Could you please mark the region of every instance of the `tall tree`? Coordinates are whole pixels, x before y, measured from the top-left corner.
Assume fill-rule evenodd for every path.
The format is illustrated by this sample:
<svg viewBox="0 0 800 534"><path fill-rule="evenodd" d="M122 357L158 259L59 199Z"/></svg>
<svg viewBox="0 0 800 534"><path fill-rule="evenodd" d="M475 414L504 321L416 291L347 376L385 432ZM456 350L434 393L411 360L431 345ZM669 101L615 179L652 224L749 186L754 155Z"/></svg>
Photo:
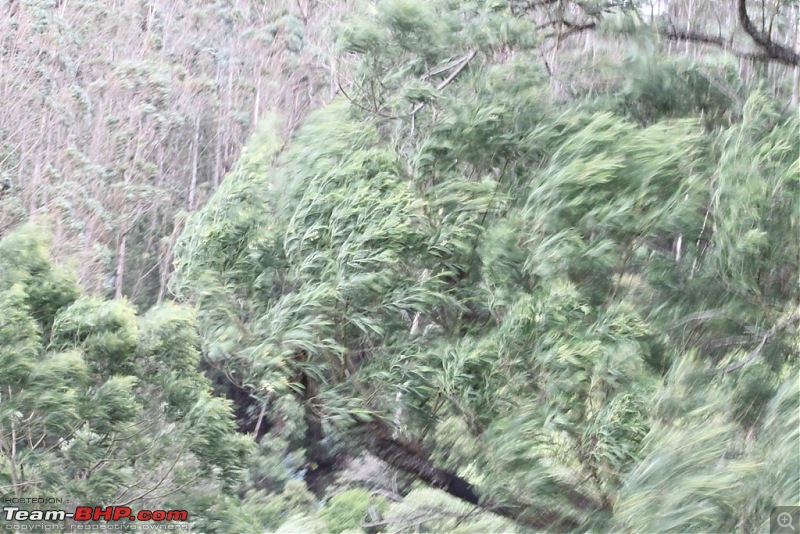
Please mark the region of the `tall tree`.
<svg viewBox="0 0 800 534"><path fill-rule="evenodd" d="M18 223L47 214L56 222L55 254L61 257L80 257L79 282L95 295L129 296L135 304L145 306L165 300L175 241L187 214L203 203L231 167L244 143L265 111L276 107L287 111L283 128L291 132L308 110L330 97L326 72L332 68L323 43L329 39L328 20L347 9L345 4L288 4L225 0L197 5L191 2L163 3L146 0L127 0L122 2L23 0L0 3L0 156L0 234Z"/></svg>

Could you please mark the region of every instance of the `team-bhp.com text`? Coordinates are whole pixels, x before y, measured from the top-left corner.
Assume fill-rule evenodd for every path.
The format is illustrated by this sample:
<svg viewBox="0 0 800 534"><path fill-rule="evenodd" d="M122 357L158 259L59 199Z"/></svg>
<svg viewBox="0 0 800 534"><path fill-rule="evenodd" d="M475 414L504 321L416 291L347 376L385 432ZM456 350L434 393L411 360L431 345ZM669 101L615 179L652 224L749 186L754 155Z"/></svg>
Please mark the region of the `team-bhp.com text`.
<svg viewBox="0 0 800 534"><path fill-rule="evenodd" d="M134 513L130 507L123 506L99 507L78 506L73 513L62 510L39 510L29 511L13 506L6 506L2 509L5 521L62 521L69 519L76 521L149 521L157 522L168 521L188 521L188 514L187 510L144 510Z"/></svg>

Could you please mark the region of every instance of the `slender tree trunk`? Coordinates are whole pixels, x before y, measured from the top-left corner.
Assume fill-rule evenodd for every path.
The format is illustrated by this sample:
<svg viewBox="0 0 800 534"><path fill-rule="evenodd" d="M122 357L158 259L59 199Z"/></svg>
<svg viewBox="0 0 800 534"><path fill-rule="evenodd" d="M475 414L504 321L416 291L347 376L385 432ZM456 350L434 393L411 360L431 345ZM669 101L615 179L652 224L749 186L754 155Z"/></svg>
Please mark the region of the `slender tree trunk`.
<svg viewBox="0 0 800 534"><path fill-rule="evenodd" d="M256 91L253 109L253 128L255 129L257 126L259 118L259 113L261 94L261 86L262 82L261 69L261 65L259 65L254 68L254 73L256 81Z"/></svg>
<svg viewBox="0 0 800 534"><path fill-rule="evenodd" d="M684 13L684 20L687 20L687 27L689 32L691 33L693 29L693 16L692 18L693 7L692 2L688 2L686 6L686 13ZM687 40L685 43L685 50L684 52L686 56L690 56L690 42Z"/></svg>
<svg viewBox="0 0 800 534"><path fill-rule="evenodd" d="M195 121L195 127L194 136L192 144L192 170L190 186L188 196L188 209L190 212L195 210L195 205L198 170L199 138L200 136L200 119L198 115Z"/></svg>
<svg viewBox="0 0 800 534"><path fill-rule="evenodd" d="M330 96L329 98L333 99L338 91L337 82L338 82L337 59L336 54L332 52L330 62Z"/></svg>
<svg viewBox="0 0 800 534"><path fill-rule="evenodd" d="M260 436L259 435L261 430L262 424L266 414L267 404L268 403L264 402L261 407L255 428L253 432L253 436L255 440L258 440Z"/></svg>
<svg viewBox="0 0 800 534"><path fill-rule="evenodd" d="M217 126L217 129L215 143L215 156L213 180L213 186L215 190L218 188L221 182L222 168L222 138L223 134L221 121Z"/></svg>
<svg viewBox="0 0 800 534"><path fill-rule="evenodd" d="M17 471L16 456L16 437L12 429L10 436L11 445L8 445L3 438L3 434L0 434L0 445L8 463L15 498L20 498L23 484ZM3 431L2 427L0 427L0 431Z"/></svg>
<svg viewBox="0 0 800 534"><path fill-rule="evenodd" d="M159 275L159 290L157 298L157 304L161 304L165 298L168 287L169 277L171 273L170 267L176 243L182 227L180 220L176 219L173 221L174 229L167 243L164 247L164 251L159 257L158 263Z"/></svg>
<svg viewBox="0 0 800 534"><path fill-rule="evenodd" d="M794 65L793 70L792 97L792 105L796 106L800 105L800 65ZM794 49L797 50L800 43L800 6L797 6L794 12L794 25L795 29L794 36Z"/></svg>
<svg viewBox="0 0 800 534"><path fill-rule="evenodd" d="M119 300L122 296L124 271L125 271L126 241L127 239L127 231L122 234L118 250L115 285L115 298Z"/></svg>
<svg viewBox="0 0 800 534"><path fill-rule="evenodd" d="M42 198L40 190L43 189L41 163L43 161L48 161L47 154L43 152L40 144L38 150L32 150L33 154L34 166L32 181L33 187L30 188L29 209L28 217L33 216L40 206L38 201ZM49 126L49 118L46 110L42 119L39 141L46 136L46 132ZM34 142L34 147L38 143Z"/></svg>

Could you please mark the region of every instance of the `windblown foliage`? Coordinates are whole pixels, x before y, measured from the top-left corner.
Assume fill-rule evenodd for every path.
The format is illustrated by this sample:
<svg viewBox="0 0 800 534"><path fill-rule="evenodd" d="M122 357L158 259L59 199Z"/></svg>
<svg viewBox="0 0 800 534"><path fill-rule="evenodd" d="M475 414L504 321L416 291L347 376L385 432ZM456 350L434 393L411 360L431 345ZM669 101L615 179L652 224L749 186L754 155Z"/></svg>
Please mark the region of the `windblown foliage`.
<svg viewBox="0 0 800 534"><path fill-rule="evenodd" d="M0 498L55 497L74 503L188 510L192 529L207 533L320 532L765 532L773 506L800 505L800 203L800 56L797 51L800 4L781 0L636 0L391 0L348 2L222 0L207 2L13 0L0 5L0 193ZM38 226L10 226L45 213L55 222L53 243ZM77 269L55 264L57 258L75 253ZM183 305L164 303L174 268L171 287ZM339 27L335 15L358 12Z"/></svg>
<svg viewBox="0 0 800 534"><path fill-rule="evenodd" d="M628 114L642 93L569 99L552 92L537 56L534 23L498 6L398 1L379 4L371 22L356 20L344 34L343 49L360 55L354 82L327 108L313 115L286 149L265 129L209 204L192 219L179 245L176 291L197 301L209 362L256 399L269 426L281 426L276 399L292 395L304 409L306 468L313 473L335 452L345 456L366 451L411 476L527 529L582 531L753 531L763 528L772 505L800 503L797 478L798 268L798 119L762 92L752 90L740 112L707 121L690 109L648 108L647 120ZM390 513L377 525L404 524L397 513Z"/></svg>

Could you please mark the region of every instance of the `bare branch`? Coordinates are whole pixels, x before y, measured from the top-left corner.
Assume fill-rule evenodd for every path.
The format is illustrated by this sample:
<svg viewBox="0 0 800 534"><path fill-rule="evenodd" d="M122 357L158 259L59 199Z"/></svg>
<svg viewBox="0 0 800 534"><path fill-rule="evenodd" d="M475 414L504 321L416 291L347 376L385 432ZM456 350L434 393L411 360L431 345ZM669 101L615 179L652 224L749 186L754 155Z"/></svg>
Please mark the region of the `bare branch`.
<svg viewBox="0 0 800 534"><path fill-rule="evenodd" d="M441 90L453 81L467 66L477 53L477 49L472 49L467 55L463 57L458 67L442 82L436 87L437 91ZM409 116L413 116L427 104L423 102L417 105L411 112Z"/></svg>
<svg viewBox="0 0 800 534"><path fill-rule="evenodd" d="M739 361L733 363L723 368L722 373L725 374L731 372L740 368L754 360L759 354L770 337L770 331L764 334L760 343L747 357Z"/></svg>
<svg viewBox="0 0 800 534"><path fill-rule="evenodd" d="M729 319L722 311L716 310L708 310L690 314L677 321L669 326L668 329L672 330L685 324L690 322L721 318L725 319Z"/></svg>
<svg viewBox="0 0 800 534"><path fill-rule="evenodd" d="M596 23L592 22L581 24L575 24L565 20L564 19L563 23L568 29L564 32L559 35L559 39L563 39L575 34L582 33L586 31L594 30L596 27Z"/></svg>
<svg viewBox="0 0 800 534"><path fill-rule="evenodd" d="M679 29L671 25L662 28L664 35L670 40L691 42L716 46L738 57L760 62L777 62L792 66L800 66L800 55L788 47L772 41L769 35L759 30L748 16L746 8L746 0L737 0L737 14L739 22L744 30L761 51L754 51L738 49L733 46L733 38L728 39L720 35L716 36L687 29Z"/></svg>
<svg viewBox="0 0 800 534"><path fill-rule="evenodd" d="M477 53L477 49L473 49L464 56L446 65L430 71L424 75L422 79L426 81L432 74L443 72L451 68L456 67L454 71L444 80L435 87L437 91L441 90L448 85L462 72ZM415 114L421 110L427 103L423 101L414 107L408 115L388 115L384 114L382 109L377 109L377 104L374 100L373 94L373 110L361 104L349 96L337 78L338 92L342 93L348 101L360 109L387 119L413 118Z"/></svg>
<svg viewBox="0 0 800 534"><path fill-rule="evenodd" d="M795 312L789 315L777 323L768 331L763 334L760 344L743 359L728 365L721 370L723 375L741 368L756 359L767 342L770 339L788 327L797 324L800 320L800 307Z"/></svg>
<svg viewBox="0 0 800 534"><path fill-rule="evenodd" d="M800 55L788 47L779 44L775 42L765 33L757 29L747 13L746 4L746 0L737 0L737 13L739 21L745 31L753 40L765 53L770 58L776 61L789 65L796 66L800 66Z"/></svg>
<svg viewBox="0 0 800 534"><path fill-rule="evenodd" d="M734 48L730 40L722 37L705 34L690 30L680 30L672 26L664 28L664 34L668 39L677 41L690 42L715 46L738 57L755 61L762 62L781 61L781 60L765 52L762 53Z"/></svg>
<svg viewBox="0 0 800 534"><path fill-rule="evenodd" d="M174 461L169 468L157 482L156 485L146 490L134 497L121 504L118 504L114 506L128 506L133 503L146 497L159 489L167 478L173 471L180 460L181 460L184 448L182 448L176 456ZM130 486L123 495L129 490L134 486Z"/></svg>

